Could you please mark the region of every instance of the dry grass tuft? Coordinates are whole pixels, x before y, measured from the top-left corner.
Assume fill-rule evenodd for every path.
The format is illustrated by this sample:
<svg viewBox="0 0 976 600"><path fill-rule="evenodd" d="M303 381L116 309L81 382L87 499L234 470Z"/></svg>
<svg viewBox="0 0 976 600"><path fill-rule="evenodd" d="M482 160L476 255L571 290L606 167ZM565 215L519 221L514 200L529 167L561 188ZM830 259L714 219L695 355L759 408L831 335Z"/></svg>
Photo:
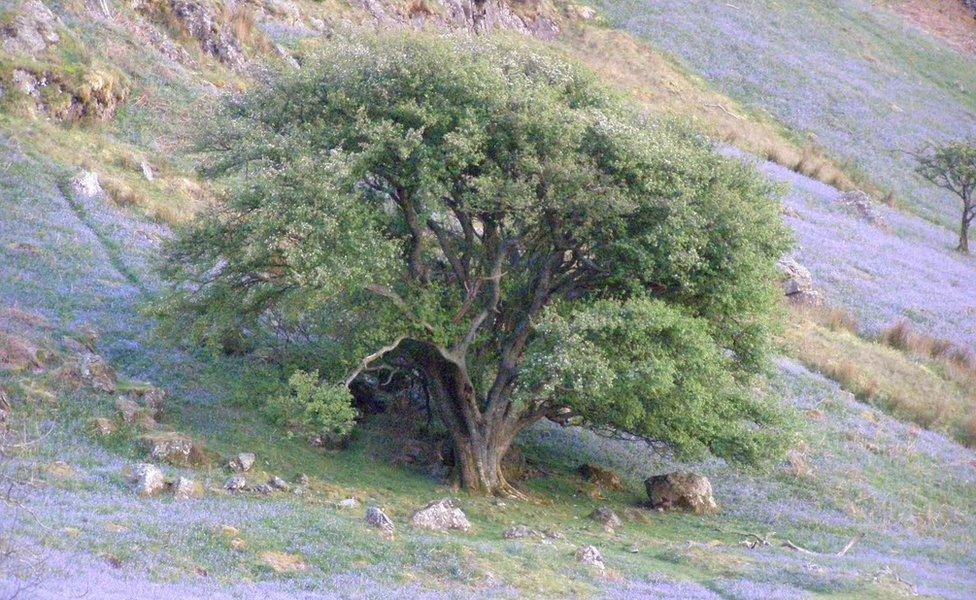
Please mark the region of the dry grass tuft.
<svg viewBox="0 0 976 600"><path fill-rule="evenodd" d="M858 334L856 323L843 312L826 308L814 309L804 307L792 309L790 324L782 339L784 352L835 381L862 401L879 407L899 418L913 422L922 427L943 432L972 447L976 446L976 371L972 368L971 357L948 342L920 335L908 323L899 323L885 331L878 341L868 340Z"/></svg>

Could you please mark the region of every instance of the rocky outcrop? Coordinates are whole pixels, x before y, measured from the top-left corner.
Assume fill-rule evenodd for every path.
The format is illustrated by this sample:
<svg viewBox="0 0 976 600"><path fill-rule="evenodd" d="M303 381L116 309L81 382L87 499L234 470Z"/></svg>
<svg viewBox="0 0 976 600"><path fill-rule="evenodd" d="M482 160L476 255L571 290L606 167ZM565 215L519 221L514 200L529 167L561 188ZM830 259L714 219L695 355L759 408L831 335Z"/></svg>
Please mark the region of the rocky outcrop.
<svg viewBox="0 0 976 600"><path fill-rule="evenodd" d="M783 275L782 286L784 294L792 303L814 306L822 305L824 301L823 295L815 289L812 276L807 268L792 258L782 258L778 264L779 268Z"/></svg>
<svg viewBox="0 0 976 600"><path fill-rule="evenodd" d="M204 53L215 58L222 63L233 68L243 67L247 60L240 41L236 38L230 26L221 18L214 4L200 0L136 0L133 5L136 10L152 19L176 23L184 30L186 34L197 42Z"/></svg>
<svg viewBox="0 0 976 600"><path fill-rule="evenodd" d="M700 514L707 514L716 512L718 508L712 494L712 487L708 479L696 473L675 471L671 473L653 476L645 480L645 486L652 508L664 510L680 509Z"/></svg>
<svg viewBox="0 0 976 600"><path fill-rule="evenodd" d="M353 0L357 5L369 14L383 27L408 26L420 29L430 27L440 29L465 30L477 33L489 33L495 31L513 31L543 39L554 39L560 31L555 15L549 14L540 2L531 0L517 3L501 0L444 0L435 4L420 0L410 0L402 8L380 0Z"/></svg>
<svg viewBox="0 0 976 600"><path fill-rule="evenodd" d="M415 512L411 520L411 525L416 528L438 531L456 530L466 532L471 529L471 525L463 511L459 508L449 499L444 499L429 504Z"/></svg>
<svg viewBox="0 0 976 600"><path fill-rule="evenodd" d="M0 45L5 53L37 56L61 40L57 30L59 23L57 18L41 0L26 0L14 14L12 18L5 19L0 26Z"/></svg>
<svg viewBox="0 0 976 600"><path fill-rule="evenodd" d="M33 101L32 115L42 115L57 121L73 122L84 121L104 121L110 119L127 96L129 91L127 82L117 74L99 70L90 70L80 74L72 73L68 74L56 69L19 68L13 70L5 84Z"/></svg>

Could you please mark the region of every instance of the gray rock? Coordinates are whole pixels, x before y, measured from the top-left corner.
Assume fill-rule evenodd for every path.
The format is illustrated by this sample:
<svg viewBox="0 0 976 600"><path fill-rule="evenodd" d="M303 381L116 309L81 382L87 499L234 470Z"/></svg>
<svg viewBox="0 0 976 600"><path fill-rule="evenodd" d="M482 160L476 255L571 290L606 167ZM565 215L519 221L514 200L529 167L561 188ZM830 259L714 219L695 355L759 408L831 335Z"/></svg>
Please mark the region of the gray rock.
<svg viewBox="0 0 976 600"><path fill-rule="evenodd" d="M163 473L157 466L147 463L142 463L126 468L122 474L132 490L137 492L141 497L151 497L163 491L166 487L166 481Z"/></svg>
<svg viewBox="0 0 976 600"><path fill-rule="evenodd" d="M601 570L601 571L605 569L605 563L601 553L597 548L591 545L589 545L579 549L576 554L576 559L582 564L595 567Z"/></svg>
<svg viewBox="0 0 976 600"><path fill-rule="evenodd" d="M881 227L886 226L886 222L880 208L871 198L868 194L860 190L852 190L842 194L839 199L839 203L862 220L876 226Z"/></svg>
<svg viewBox="0 0 976 600"><path fill-rule="evenodd" d="M394 524L391 519L387 516L383 510L376 506L371 506L367 508L365 516L365 522L371 526L382 530L386 533L392 535L394 531Z"/></svg>
<svg viewBox="0 0 976 600"><path fill-rule="evenodd" d="M645 480L645 487L652 507L663 510L680 509L702 514L715 513L719 509L712 495L712 487L708 479L695 473L677 471L671 473L653 476Z"/></svg>
<svg viewBox="0 0 976 600"><path fill-rule="evenodd" d="M72 180L71 185L72 190L76 196L82 199L90 199L102 196L104 192L101 186L98 174L91 171L82 171Z"/></svg>
<svg viewBox="0 0 976 600"><path fill-rule="evenodd" d="M784 294L791 302L810 305L819 305L823 303L823 295L815 289L812 276L808 269L792 258L785 258L779 261L778 265L784 276L782 285Z"/></svg>
<svg viewBox="0 0 976 600"><path fill-rule="evenodd" d="M195 463L199 453L193 440L189 437L183 434L175 432L159 432L145 434L139 438L139 442L154 460L167 462L173 464L187 466Z"/></svg>
<svg viewBox="0 0 976 600"><path fill-rule="evenodd" d="M360 504L359 500L355 498L348 498L343 500L338 503L338 507L342 509L350 509L359 508Z"/></svg>
<svg viewBox="0 0 976 600"><path fill-rule="evenodd" d="M237 474L228 479L224 486L224 488L230 491L234 492L243 490L247 484L246 478L242 474Z"/></svg>
<svg viewBox="0 0 976 600"><path fill-rule="evenodd" d="M231 469L240 473L248 472L252 467L257 459L254 453L240 453L230 461L229 465Z"/></svg>
<svg viewBox="0 0 976 600"><path fill-rule="evenodd" d="M278 476L274 476L269 479L268 484L273 488L277 490L284 491L288 491L292 488L288 483Z"/></svg>
<svg viewBox="0 0 976 600"><path fill-rule="evenodd" d="M465 532L470 531L471 525L466 516L449 498L438 501L432 502L413 514L411 521L413 527L437 531L457 530Z"/></svg>

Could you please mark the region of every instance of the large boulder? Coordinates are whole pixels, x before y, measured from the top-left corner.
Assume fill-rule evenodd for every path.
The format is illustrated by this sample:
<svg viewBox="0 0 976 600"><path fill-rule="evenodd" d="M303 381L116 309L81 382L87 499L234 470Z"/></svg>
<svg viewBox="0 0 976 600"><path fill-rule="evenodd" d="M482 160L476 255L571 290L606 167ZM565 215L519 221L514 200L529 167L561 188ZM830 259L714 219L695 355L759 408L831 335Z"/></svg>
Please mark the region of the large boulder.
<svg viewBox="0 0 976 600"><path fill-rule="evenodd" d="M137 492L141 497L152 497L165 490L167 486L165 477L162 471L154 465L147 463L142 463L126 468L123 472L123 476L132 490Z"/></svg>
<svg viewBox="0 0 976 600"><path fill-rule="evenodd" d="M823 295L815 289L812 276L807 268L792 258L785 258L779 261L778 265L784 277L782 284L784 295L793 303L817 306L823 303Z"/></svg>
<svg viewBox="0 0 976 600"><path fill-rule="evenodd" d="M652 508L664 510L680 509L702 514L717 512L718 508L712 494L712 486L707 478L696 473L675 471L671 473L653 476L645 480L645 486Z"/></svg>
<svg viewBox="0 0 976 600"><path fill-rule="evenodd" d="M437 531L457 530L466 532L470 530L471 525L466 516L449 498L438 501L432 502L413 514L411 521L413 527Z"/></svg>

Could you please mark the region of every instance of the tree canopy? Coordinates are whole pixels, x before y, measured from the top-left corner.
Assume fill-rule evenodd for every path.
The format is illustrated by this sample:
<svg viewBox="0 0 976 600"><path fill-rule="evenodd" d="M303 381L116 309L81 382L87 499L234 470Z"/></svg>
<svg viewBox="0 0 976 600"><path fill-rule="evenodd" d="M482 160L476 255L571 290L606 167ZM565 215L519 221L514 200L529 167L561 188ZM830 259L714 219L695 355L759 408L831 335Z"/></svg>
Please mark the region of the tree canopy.
<svg viewBox="0 0 976 600"><path fill-rule="evenodd" d="M961 252L969 253L968 231L971 224L976 217L976 138L963 141L956 141L937 146L927 145L915 154L917 162L916 172L929 182L959 197L962 202L959 237L959 242L956 249Z"/></svg>
<svg viewBox="0 0 976 600"><path fill-rule="evenodd" d="M418 382L453 440L459 476L466 487L496 493L511 491L500 472L501 459L519 432L546 416L614 428L668 443L679 452L713 452L734 460L755 461L780 449L778 414L755 388L752 376L763 369L778 300L776 261L790 245L772 188L753 170L717 155L705 138L672 123L646 119L595 81L593 74L546 51L513 40L401 36L369 37L328 46L313 62L232 99L204 139L208 171L227 192L218 209L181 232L168 249L164 272L174 284L166 306L184 332L201 339L276 340L304 356L325 374L325 384L338 395L365 372L394 371Z"/></svg>

